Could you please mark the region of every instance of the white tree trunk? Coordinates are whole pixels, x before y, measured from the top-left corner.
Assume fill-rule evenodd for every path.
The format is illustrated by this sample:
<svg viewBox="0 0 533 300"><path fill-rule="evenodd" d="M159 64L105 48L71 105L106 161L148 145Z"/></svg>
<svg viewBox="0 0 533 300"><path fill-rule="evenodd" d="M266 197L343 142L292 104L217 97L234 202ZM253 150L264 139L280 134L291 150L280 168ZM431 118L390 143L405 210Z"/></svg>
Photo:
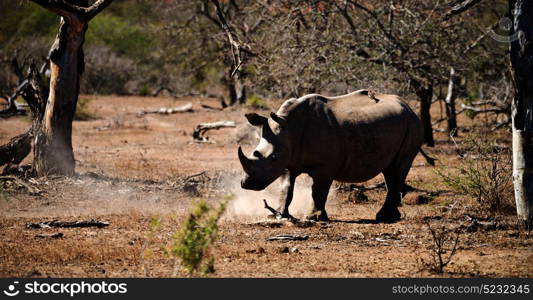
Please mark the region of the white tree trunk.
<svg viewBox="0 0 533 300"><path fill-rule="evenodd" d="M447 93L445 100L446 105L447 125L447 130L450 135L457 136L457 123L456 119L455 100L457 96L457 91L454 89L455 81L454 79L455 73L453 66L450 70L450 76Z"/></svg>
<svg viewBox="0 0 533 300"><path fill-rule="evenodd" d="M511 32L512 41L510 55L514 73L515 95L512 105L513 154L513 179L518 220L530 231L533 227L533 105L533 0L509 0L509 6L510 14L513 18L513 26Z"/></svg>

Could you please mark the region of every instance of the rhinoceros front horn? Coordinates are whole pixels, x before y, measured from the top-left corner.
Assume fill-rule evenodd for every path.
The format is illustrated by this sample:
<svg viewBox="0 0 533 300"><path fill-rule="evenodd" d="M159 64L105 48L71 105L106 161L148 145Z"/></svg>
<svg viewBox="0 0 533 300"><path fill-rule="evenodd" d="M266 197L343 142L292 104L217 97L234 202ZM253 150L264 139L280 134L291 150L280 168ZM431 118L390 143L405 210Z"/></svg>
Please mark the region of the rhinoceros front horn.
<svg viewBox="0 0 533 300"><path fill-rule="evenodd" d="M249 173L251 168L251 160L247 158L245 154L243 152L241 147L239 145L238 152L238 156L241 164L243 168L246 173Z"/></svg>

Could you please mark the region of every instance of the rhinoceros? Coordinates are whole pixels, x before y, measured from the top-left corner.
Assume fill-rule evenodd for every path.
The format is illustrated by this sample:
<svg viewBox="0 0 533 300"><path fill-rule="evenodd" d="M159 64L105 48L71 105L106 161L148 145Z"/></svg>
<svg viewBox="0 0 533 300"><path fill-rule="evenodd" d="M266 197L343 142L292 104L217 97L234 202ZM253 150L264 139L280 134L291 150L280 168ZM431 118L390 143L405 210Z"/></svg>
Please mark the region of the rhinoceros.
<svg viewBox="0 0 533 300"><path fill-rule="evenodd" d="M282 104L276 113L271 113L270 118L254 113L244 114L249 123L261 128L261 139L249 157L244 154L241 147L238 148L238 156L246 176L241 182L242 188L256 191L264 189L278 178L282 176L282 191L280 205L277 211L278 217L292 218L289 212L289 206L292 200L296 177L303 173L308 174L313 179L312 188L313 207L308 219L319 221L328 221L328 215L325 206L330 186L334 180L341 182L364 182L383 172L387 189L387 194L383 205L376 216L376 220L383 222L398 221L401 216L398 209L405 180L416 154L420 151L431 164L433 159L420 150L423 142L423 131L420 120L405 102L395 95L381 94L366 90L359 90L346 95L331 97L313 94L287 100Z"/></svg>

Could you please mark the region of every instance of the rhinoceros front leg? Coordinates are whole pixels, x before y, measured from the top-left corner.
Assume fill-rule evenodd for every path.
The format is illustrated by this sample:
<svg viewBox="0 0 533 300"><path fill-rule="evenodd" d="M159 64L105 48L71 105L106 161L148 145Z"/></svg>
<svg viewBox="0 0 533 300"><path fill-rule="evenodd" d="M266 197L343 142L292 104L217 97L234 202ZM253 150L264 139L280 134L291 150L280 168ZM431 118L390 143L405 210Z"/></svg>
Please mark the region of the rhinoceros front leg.
<svg viewBox="0 0 533 300"><path fill-rule="evenodd" d="M311 213L306 219L317 221L328 221L329 219L325 209L325 206L330 187L332 183L332 180L323 179L319 178L313 178L312 193L313 203L313 207Z"/></svg>
<svg viewBox="0 0 533 300"><path fill-rule="evenodd" d="M281 193L279 201L278 215L276 217L292 219L292 217L289 212L289 207L292 201L293 197L294 188L296 177L299 175L293 172L287 171L282 177L281 189Z"/></svg>

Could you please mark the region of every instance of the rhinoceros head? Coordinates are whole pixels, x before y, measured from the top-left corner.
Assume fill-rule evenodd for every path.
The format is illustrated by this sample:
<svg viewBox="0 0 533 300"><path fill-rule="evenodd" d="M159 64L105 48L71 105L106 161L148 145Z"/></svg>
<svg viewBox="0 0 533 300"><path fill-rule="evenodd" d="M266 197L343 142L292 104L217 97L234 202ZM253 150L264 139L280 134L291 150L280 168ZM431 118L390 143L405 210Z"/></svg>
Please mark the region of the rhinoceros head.
<svg viewBox="0 0 533 300"><path fill-rule="evenodd" d="M245 115L251 125L257 126L261 128L261 140L252 153L251 158L247 157L239 146L238 152L238 156L246 175L241 182L242 189L261 190L265 188L283 174L289 163L290 155L288 132L287 120L273 113L270 114L270 119L255 113L249 113Z"/></svg>

